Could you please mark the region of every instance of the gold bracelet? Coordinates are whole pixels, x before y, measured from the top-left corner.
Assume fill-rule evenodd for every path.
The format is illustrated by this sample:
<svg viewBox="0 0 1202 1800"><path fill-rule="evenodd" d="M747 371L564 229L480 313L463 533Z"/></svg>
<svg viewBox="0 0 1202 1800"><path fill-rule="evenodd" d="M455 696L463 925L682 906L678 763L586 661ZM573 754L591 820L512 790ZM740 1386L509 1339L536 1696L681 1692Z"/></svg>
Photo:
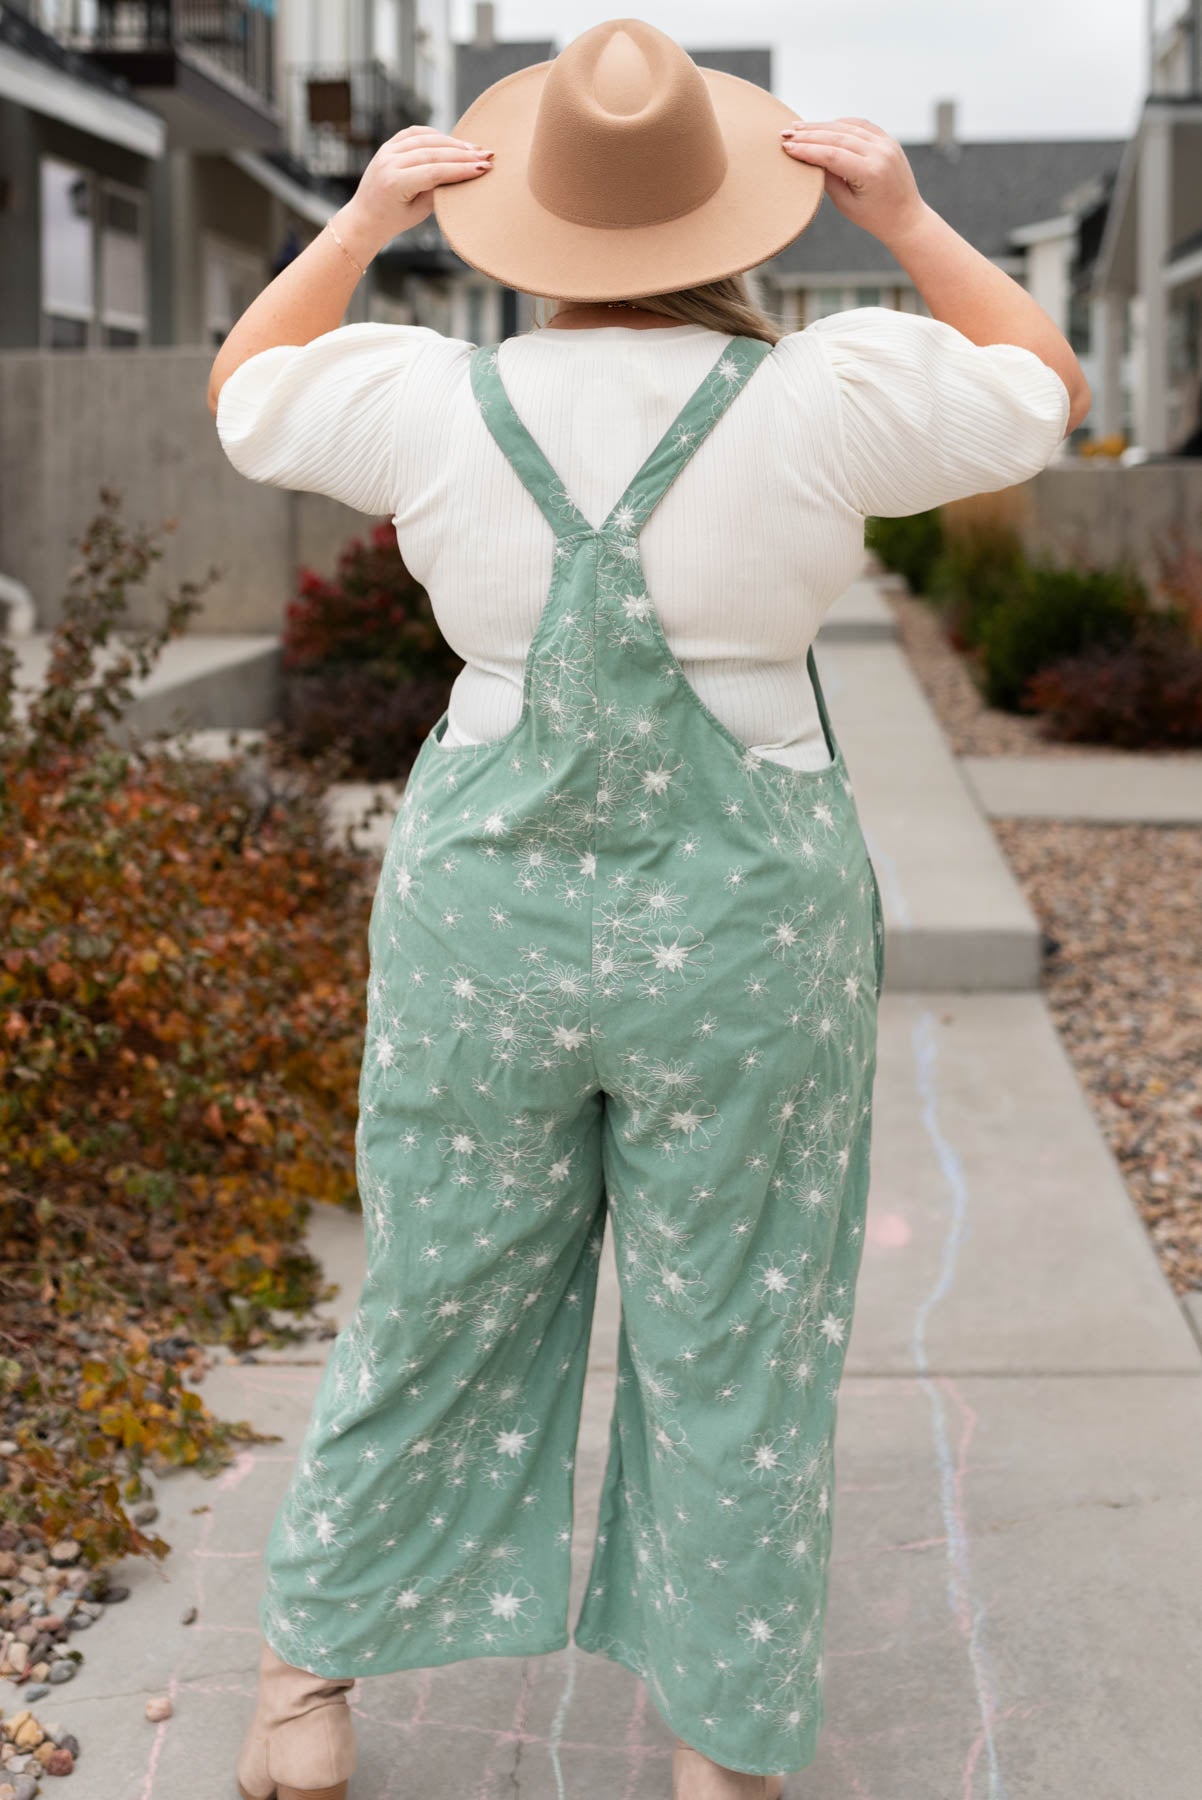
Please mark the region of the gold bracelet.
<svg viewBox="0 0 1202 1800"><path fill-rule="evenodd" d="M335 229L331 221L327 219L324 228L329 230L335 241L348 259L358 271L361 277L366 275L366 269L360 265L347 248Z"/></svg>

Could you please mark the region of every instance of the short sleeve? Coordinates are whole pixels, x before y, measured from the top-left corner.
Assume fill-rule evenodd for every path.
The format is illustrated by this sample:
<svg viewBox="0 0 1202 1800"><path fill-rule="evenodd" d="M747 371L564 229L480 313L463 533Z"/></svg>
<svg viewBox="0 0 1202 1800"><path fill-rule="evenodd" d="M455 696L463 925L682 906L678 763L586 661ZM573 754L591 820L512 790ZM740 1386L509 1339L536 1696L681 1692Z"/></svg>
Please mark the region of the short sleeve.
<svg viewBox="0 0 1202 1800"><path fill-rule="evenodd" d="M996 491L1027 479L1046 466L1065 434L1071 403L1067 388L1058 373L1027 347L1005 343L978 345L944 320L870 305L812 320L797 336L816 339L836 382L848 492L856 509L866 516L904 516L978 493Z"/></svg>
<svg viewBox="0 0 1202 1800"><path fill-rule="evenodd" d="M343 325L300 345L275 345L252 355L234 369L219 389L215 423L223 450L235 468L253 481L327 495L367 514L393 513L397 503L394 487L400 404L409 367L428 345L446 341L432 328L367 321Z"/></svg>

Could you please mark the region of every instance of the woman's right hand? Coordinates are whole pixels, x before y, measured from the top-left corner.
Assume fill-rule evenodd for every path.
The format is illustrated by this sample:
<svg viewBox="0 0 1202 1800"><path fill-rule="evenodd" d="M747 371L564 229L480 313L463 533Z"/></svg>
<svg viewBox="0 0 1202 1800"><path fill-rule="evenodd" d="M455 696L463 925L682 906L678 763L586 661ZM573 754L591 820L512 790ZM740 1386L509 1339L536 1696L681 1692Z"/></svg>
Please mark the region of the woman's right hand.
<svg viewBox="0 0 1202 1800"><path fill-rule="evenodd" d="M381 145L368 164L350 201L341 210L341 219L362 241L367 240L378 250L395 237L426 219L432 210L434 188L442 184L474 179L491 167L492 151L421 124L401 130Z"/></svg>
<svg viewBox="0 0 1202 1800"><path fill-rule="evenodd" d="M863 118L842 117L829 121L796 121L781 134L785 153L826 170L825 191L844 216L883 242L906 235L927 211L903 147L878 126Z"/></svg>

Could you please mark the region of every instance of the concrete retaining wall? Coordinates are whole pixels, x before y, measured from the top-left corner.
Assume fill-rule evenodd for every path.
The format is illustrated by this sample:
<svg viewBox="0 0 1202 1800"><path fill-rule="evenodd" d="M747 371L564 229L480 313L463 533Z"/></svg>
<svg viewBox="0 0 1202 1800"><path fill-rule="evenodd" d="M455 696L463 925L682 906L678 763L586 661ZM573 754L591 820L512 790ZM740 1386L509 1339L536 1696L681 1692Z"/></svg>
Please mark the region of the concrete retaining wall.
<svg viewBox="0 0 1202 1800"><path fill-rule="evenodd" d="M125 522L154 530L169 516L178 520L146 587L131 598L131 619L139 625L160 617L162 593L218 564L224 573L208 594L194 629L205 632L271 633L279 631L286 602L295 594L298 563L332 572L339 549L350 537L370 529L370 519L322 496L295 493L248 481L225 458L204 396L214 353L206 348L165 348L136 351L7 352L0 354L0 571L26 583L33 593L40 627L54 626L61 615L61 600L79 536L98 509L101 484L121 489Z"/></svg>
<svg viewBox="0 0 1202 1800"><path fill-rule="evenodd" d="M949 528L988 516L1011 521L1019 531L1029 552L1083 565L1111 565L1130 555L1152 592L1162 589L1157 551L1171 552L1177 539L1196 554L1202 554L1202 459L1182 458L1125 466L1099 462L1069 462L1048 467L1031 480L994 495L977 496L942 509Z"/></svg>

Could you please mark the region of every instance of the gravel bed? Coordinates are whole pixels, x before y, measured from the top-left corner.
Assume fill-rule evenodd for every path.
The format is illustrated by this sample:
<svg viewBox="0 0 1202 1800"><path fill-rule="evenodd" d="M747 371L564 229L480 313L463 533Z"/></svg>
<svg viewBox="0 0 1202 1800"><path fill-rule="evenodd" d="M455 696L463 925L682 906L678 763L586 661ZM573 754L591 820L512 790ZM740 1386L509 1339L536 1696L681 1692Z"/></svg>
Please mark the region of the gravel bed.
<svg viewBox="0 0 1202 1800"><path fill-rule="evenodd" d="M1047 936L1043 983L1050 1009L1175 1292L1202 1289L1202 829L1191 827L1110 826L1007 820L993 822L996 834Z"/></svg>

